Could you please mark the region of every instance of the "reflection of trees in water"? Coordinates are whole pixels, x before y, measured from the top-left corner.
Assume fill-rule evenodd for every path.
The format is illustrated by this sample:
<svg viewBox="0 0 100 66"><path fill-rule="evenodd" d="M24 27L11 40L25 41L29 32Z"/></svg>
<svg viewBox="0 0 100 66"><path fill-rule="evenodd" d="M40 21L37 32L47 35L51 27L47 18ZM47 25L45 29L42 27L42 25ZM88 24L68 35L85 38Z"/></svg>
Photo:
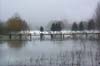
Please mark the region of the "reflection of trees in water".
<svg viewBox="0 0 100 66"><path fill-rule="evenodd" d="M23 64L25 64L25 66L28 66L30 65L31 66L31 65L34 66L98 66L100 65L96 65L95 58L95 52L96 54L95 49L97 52L97 48L98 47L96 46L99 46L98 51L100 50L100 46L99 42L98 45L97 44L95 41L81 40L76 40L72 41L72 46L70 47L73 47L69 50L66 50L66 48L63 52L62 49L59 53L52 55L54 54L49 55L42 53L44 54L37 55L33 57L34 56L31 57L30 55L28 58L24 58L25 61L23 61ZM63 41L53 41L57 43L54 44L59 44L60 48L59 46L60 49L62 44L63 46ZM13 42L11 42L13 43L9 45L12 45L14 43L18 44L20 43L15 41ZM27 64L28 61L29 63L29 65L28 65ZM20 64L19 62L18 64ZM23 45L23 42L22 43Z"/></svg>
<svg viewBox="0 0 100 66"><path fill-rule="evenodd" d="M84 64L84 62L85 64L87 60L89 61L90 61L91 66L100 66L100 41L95 42L97 41L91 41L81 40L80 45L82 46L80 46L81 48L80 52L81 50L81 58L82 60L86 58L88 58L86 61L81 62L83 63L82 65L86 66ZM86 43L86 44L85 45L85 43ZM88 44L87 45L87 43L88 43Z"/></svg>
<svg viewBox="0 0 100 66"><path fill-rule="evenodd" d="M0 44L3 44L4 42L5 41L0 41Z"/></svg>
<svg viewBox="0 0 100 66"><path fill-rule="evenodd" d="M100 49L100 41L98 39L97 43L98 45L98 49Z"/></svg>
<svg viewBox="0 0 100 66"><path fill-rule="evenodd" d="M94 57L94 54L95 52L93 51L94 49L93 49L93 46L95 43L92 44L92 42L86 40L80 40L80 44L77 44L77 42L74 41L75 44L72 49L71 56L72 56L72 66L77 65L77 66L80 66L83 65L83 66L91 65L91 66L95 66L94 64L96 63L93 62L95 61L95 57ZM76 47L79 46L79 49L77 49ZM88 45L87 42L89 42ZM75 50L75 47L77 50ZM87 62L89 62L87 63ZM80 45L80 46L79 45Z"/></svg>
<svg viewBox="0 0 100 66"><path fill-rule="evenodd" d="M100 66L100 41L97 41L97 47L96 58L96 66Z"/></svg>
<svg viewBox="0 0 100 66"><path fill-rule="evenodd" d="M21 48L25 45L25 41L8 41L8 46L11 48Z"/></svg>
<svg viewBox="0 0 100 66"><path fill-rule="evenodd" d="M76 65L79 66L81 65L82 61L82 55L83 51L81 50L83 50L82 46L83 47L81 43L83 42L80 42L80 47L79 44L76 42L78 41L74 41L75 45L74 43L71 54L72 62L72 66ZM79 45L78 46L81 48L77 50L76 46L77 48L77 43Z"/></svg>

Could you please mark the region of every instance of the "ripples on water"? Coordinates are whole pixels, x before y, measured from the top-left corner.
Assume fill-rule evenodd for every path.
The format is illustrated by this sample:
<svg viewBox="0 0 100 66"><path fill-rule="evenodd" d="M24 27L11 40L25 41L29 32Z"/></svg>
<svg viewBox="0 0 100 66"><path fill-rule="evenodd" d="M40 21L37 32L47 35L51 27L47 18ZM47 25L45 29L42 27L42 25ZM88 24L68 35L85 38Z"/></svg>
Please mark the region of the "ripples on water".
<svg viewBox="0 0 100 66"><path fill-rule="evenodd" d="M82 40L74 40L58 41L44 41L35 40L31 41L14 41L0 42L0 66L4 65L4 66L8 65L10 66L10 65L14 66L18 65L16 66L99 66L100 60L100 45L98 41Z"/></svg>

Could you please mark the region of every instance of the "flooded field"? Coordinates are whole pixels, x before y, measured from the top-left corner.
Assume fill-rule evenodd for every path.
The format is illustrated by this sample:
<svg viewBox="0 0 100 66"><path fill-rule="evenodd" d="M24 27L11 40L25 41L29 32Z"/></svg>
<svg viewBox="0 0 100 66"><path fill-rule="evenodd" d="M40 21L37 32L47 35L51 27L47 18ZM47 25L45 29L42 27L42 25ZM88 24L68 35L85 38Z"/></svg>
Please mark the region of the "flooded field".
<svg viewBox="0 0 100 66"><path fill-rule="evenodd" d="M44 41L37 40L34 40L30 41L0 41L0 66L100 66L100 43L99 41L83 40L70 40L58 41L42 40Z"/></svg>

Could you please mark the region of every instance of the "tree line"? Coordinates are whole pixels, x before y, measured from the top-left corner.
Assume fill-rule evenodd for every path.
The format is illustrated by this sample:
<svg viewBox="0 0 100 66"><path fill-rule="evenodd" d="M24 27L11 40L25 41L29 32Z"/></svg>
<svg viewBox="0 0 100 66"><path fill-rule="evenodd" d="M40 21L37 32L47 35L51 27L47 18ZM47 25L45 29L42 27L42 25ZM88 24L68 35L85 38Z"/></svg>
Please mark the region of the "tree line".
<svg viewBox="0 0 100 66"><path fill-rule="evenodd" d="M100 32L100 1L97 5L96 11L95 12L95 16L92 17L94 18L92 18L86 22L84 21L80 21L79 23L77 22L73 22L71 29L73 31L77 31L90 30L88 31L93 30L99 30ZM57 32L59 30L59 31L63 29L63 27L61 27L61 23L60 23L58 28L57 25L53 23L51 27L51 30L54 31L56 30ZM59 24L59 21L58 22ZM58 30L57 30L57 29L58 29Z"/></svg>
<svg viewBox="0 0 100 66"><path fill-rule="evenodd" d="M30 29L29 26L26 21L20 18L20 16L16 15L18 16L14 15L16 16L10 18L5 22L1 22L0 20L0 33L6 33L19 31L23 30L27 30ZM72 27L71 25L70 30L76 31L91 30L100 30L100 1L97 5L96 11L95 12L95 16L86 22L84 21L77 22L73 22ZM49 30L54 31L59 31L63 30L66 25L65 25L63 21L54 21L51 25L49 29ZM40 28L40 31L44 31L44 27L42 25Z"/></svg>
<svg viewBox="0 0 100 66"><path fill-rule="evenodd" d="M90 30L96 30L96 24L94 20L92 19L87 22L82 21L79 23L74 22L72 25L72 29L70 30L77 31Z"/></svg>
<svg viewBox="0 0 100 66"><path fill-rule="evenodd" d="M96 30L100 31L100 1L97 5L97 7L95 11L95 16L92 17L94 18L89 18L91 19L87 21L73 22L73 23L70 28L70 30L75 31L79 31L90 30L88 31L92 30ZM67 26L62 22L64 21L56 21L52 23L50 28L48 28L52 31L60 31L64 29L63 25L64 26Z"/></svg>

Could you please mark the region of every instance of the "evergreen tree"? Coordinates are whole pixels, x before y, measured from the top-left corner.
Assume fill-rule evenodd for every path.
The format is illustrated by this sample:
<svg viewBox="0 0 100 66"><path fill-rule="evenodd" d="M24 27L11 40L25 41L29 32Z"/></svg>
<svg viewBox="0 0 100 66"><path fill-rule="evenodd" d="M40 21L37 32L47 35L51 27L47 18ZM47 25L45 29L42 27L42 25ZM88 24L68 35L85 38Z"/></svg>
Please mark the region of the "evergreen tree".
<svg viewBox="0 0 100 66"><path fill-rule="evenodd" d="M44 30L44 29L41 25L40 30L42 33Z"/></svg>
<svg viewBox="0 0 100 66"><path fill-rule="evenodd" d="M72 26L72 30L75 31L79 30L78 29L77 23L75 21Z"/></svg>
<svg viewBox="0 0 100 66"><path fill-rule="evenodd" d="M95 25L94 20L90 20L88 23L88 30L94 30L95 29Z"/></svg>
<svg viewBox="0 0 100 66"><path fill-rule="evenodd" d="M0 23L0 33L3 33L4 29L3 23L1 21Z"/></svg>
<svg viewBox="0 0 100 66"><path fill-rule="evenodd" d="M57 23L52 23L51 27L51 31L61 31L62 29L62 24L59 22L55 22Z"/></svg>
<svg viewBox="0 0 100 66"><path fill-rule="evenodd" d="M61 25L58 21L58 23L56 23L56 31L61 31L62 29Z"/></svg>
<svg viewBox="0 0 100 66"><path fill-rule="evenodd" d="M56 24L54 22L51 26L51 31L55 31L56 27Z"/></svg>
<svg viewBox="0 0 100 66"><path fill-rule="evenodd" d="M83 22L80 22L79 25L79 30L82 31L84 30L84 26Z"/></svg>

